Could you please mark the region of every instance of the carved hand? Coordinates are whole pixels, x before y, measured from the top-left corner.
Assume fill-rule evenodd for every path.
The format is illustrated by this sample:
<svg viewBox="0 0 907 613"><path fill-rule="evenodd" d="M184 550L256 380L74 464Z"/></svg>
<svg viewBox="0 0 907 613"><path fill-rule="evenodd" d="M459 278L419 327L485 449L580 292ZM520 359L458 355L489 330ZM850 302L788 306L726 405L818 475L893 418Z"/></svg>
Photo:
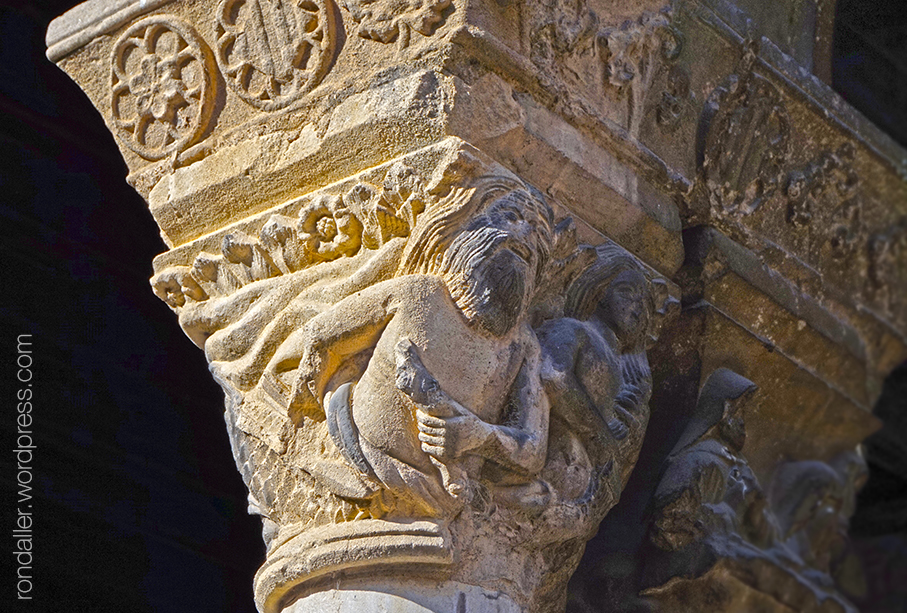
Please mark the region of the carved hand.
<svg viewBox="0 0 907 613"><path fill-rule="evenodd" d="M615 404L620 407L627 410L634 410L639 406L644 395L642 390L638 386L631 384L626 384L619 391L615 398Z"/></svg>
<svg viewBox="0 0 907 613"><path fill-rule="evenodd" d="M437 405L443 401L445 396L435 378L431 375L423 364L416 348L409 339L404 338L395 346L396 374L396 387L405 393L419 406Z"/></svg>
<svg viewBox="0 0 907 613"><path fill-rule="evenodd" d="M437 381L424 366L414 345L407 339L402 339L394 349L397 365L396 386L410 397L417 406L416 416L422 451L439 460L447 461L460 457L466 453L483 445L492 435L492 426L481 420L470 411L449 397L441 388Z"/></svg>
<svg viewBox="0 0 907 613"><path fill-rule="evenodd" d="M424 452L442 461L449 461L461 457L467 453L485 444L493 435L492 426L481 420L471 413L455 416L439 417L430 413L433 407L419 407L416 412L421 447Z"/></svg>

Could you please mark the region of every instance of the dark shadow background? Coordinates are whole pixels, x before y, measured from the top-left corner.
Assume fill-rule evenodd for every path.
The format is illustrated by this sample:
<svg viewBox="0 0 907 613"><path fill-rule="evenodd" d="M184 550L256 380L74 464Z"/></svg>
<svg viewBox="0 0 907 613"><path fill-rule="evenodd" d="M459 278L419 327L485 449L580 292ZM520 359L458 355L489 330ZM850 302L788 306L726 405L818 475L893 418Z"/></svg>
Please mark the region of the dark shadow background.
<svg viewBox="0 0 907 613"><path fill-rule="evenodd" d="M0 0L0 245L4 294L0 310L0 374L3 412L0 416L0 480L3 486L0 610L16 597L11 531L15 520L15 468L11 452L15 436L16 336L33 334L36 461L34 468L34 601L11 610L93 612L253 612L251 579L264 556L259 519L246 515L246 491L233 464L222 416L221 392L208 373L203 355L181 332L173 314L150 290L151 259L166 248L143 201L125 181L126 170L112 137L96 111L74 83L44 57L44 33L50 20L78 3L73 0L22 2ZM862 493L854 530L870 583L864 611L907 611L907 367L894 374L877 411L887 426L870 440L871 480ZM843 0L839 2L847 23L836 35L835 87L900 142L907 145L907 9L900 0L873 8Z"/></svg>
<svg viewBox="0 0 907 613"><path fill-rule="evenodd" d="M203 353L183 335L172 312L150 291L151 259L166 249L145 203L125 181L126 168L109 131L82 91L44 56L44 34L49 21L78 3L74 0L0 3L0 254L2 269L0 372L3 410L0 419L0 476L4 493L0 544L0 611L15 598L13 545L15 472L10 451L14 447L17 335L33 334L35 442L34 492L34 599L22 611L247 613L254 611L251 579L264 557L259 518L246 514L246 491L233 462L223 418L223 394L210 376Z"/></svg>

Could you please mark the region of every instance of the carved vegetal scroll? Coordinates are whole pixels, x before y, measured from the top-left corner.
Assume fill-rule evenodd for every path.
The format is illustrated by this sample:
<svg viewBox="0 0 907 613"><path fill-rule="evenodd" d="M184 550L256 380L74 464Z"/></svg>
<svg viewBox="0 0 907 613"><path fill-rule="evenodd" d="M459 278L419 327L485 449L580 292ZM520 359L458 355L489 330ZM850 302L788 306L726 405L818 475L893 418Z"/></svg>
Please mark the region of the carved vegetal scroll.
<svg viewBox="0 0 907 613"><path fill-rule="evenodd" d="M234 230L222 235L220 253L199 252L190 264L163 269L153 280L156 293L178 312L184 331L205 350L213 372L227 393L227 418L237 462L250 490L250 508L262 515L269 556L256 581L262 611L280 611L288 591L328 573L361 565L446 567L455 580L474 585L507 586L517 575L521 587L511 597L537 611L557 610L563 603L566 582L599 522L618 499L637 457L646 426L652 382L645 349L671 301L657 277L617 245L580 246L571 218L555 224L552 209L541 194L515 177L471 170L456 180L436 171L429 176L400 160L366 176L305 197L262 221L257 234ZM323 554L342 538L345 554ZM502 563L491 568L480 561L491 554ZM551 557L545 549L556 545L561 553Z"/></svg>
<svg viewBox="0 0 907 613"><path fill-rule="evenodd" d="M402 47L408 46L412 30L424 36L430 36L437 25L443 21L443 12L451 6L451 0L343 0L343 4L358 25L358 34L363 38L385 43L398 41Z"/></svg>

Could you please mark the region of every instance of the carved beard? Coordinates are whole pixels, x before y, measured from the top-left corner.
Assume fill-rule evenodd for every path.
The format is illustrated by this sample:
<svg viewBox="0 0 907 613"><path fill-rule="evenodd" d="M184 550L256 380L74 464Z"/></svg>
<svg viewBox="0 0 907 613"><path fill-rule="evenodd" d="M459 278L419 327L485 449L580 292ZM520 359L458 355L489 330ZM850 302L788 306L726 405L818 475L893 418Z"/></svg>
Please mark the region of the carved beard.
<svg viewBox="0 0 907 613"><path fill-rule="evenodd" d="M441 273L445 279L452 297L470 324L498 337L504 336L516 325L523 311L523 305L526 294L528 263L504 246L511 236L495 227L483 227L465 232L456 238L445 255Z"/></svg>

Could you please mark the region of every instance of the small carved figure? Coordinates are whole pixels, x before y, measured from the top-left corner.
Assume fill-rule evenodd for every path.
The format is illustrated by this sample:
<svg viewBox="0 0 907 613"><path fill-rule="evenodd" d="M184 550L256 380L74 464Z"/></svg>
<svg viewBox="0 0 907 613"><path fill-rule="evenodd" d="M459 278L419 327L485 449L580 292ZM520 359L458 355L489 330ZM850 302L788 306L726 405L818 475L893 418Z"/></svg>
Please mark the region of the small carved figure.
<svg viewBox="0 0 907 613"><path fill-rule="evenodd" d="M563 317L542 323L537 332L542 348L542 381L551 409L551 424L546 465L535 483L500 489L499 498L543 509L552 520L569 518L571 522L557 521L561 533L569 525L580 534L587 530L594 530L604 513L616 502L637 458L648 417L648 399L651 393L651 376L645 350L651 298L646 279L637 261L621 249L609 243L596 249L596 259L568 286Z"/></svg>
<svg viewBox="0 0 907 613"><path fill-rule="evenodd" d="M865 476L865 464L857 453L844 454L829 464L814 460L788 461L777 469L767 496L742 454L745 432L739 405L755 387L750 381L726 369L719 369L710 376L703 389L693 418L672 452L654 498L655 513L650 535L656 549L648 557L643 582L650 587L642 593L661 610L696 611L705 609L720 611L736 610L728 591L731 584L745 585L755 599L770 603L770 611L822 611L852 613L856 611L837 589L833 575L846 550L846 524L853 510L855 494ZM700 595L710 591L724 596L712 600Z"/></svg>
<svg viewBox="0 0 907 613"><path fill-rule="evenodd" d="M655 512L652 539L656 546L665 551L685 551L691 559L685 561L690 569L704 570L714 562L713 540L743 540L756 547L764 547L771 542L776 529L767 512L767 500L748 464L741 454L746 437L741 405L756 387L753 383L732 371L721 368L712 373L704 386L694 415L668 459L665 471L654 497Z"/></svg>
<svg viewBox="0 0 907 613"><path fill-rule="evenodd" d="M528 308L551 247L551 210L539 195L518 181L486 177L470 190L455 190L433 215L427 214L407 248L396 276L353 294L312 319L283 343L267 369L275 382L285 372L297 369L289 402L291 409L314 415L324 411L332 439L350 463L385 486L404 515L444 516L461 504L464 490L485 459L524 476L537 474L544 462L548 425L548 405L539 383L540 348L528 320Z"/></svg>
<svg viewBox="0 0 907 613"><path fill-rule="evenodd" d="M811 573L816 584L831 586L835 568L843 558L847 548L847 531L849 520L855 509L855 495L867 478L866 462L858 452L849 452L839 456L830 464L812 460L785 463L778 468L771 483L770 495L780 528L779 541L804 564L817 572Z"/></svg>

